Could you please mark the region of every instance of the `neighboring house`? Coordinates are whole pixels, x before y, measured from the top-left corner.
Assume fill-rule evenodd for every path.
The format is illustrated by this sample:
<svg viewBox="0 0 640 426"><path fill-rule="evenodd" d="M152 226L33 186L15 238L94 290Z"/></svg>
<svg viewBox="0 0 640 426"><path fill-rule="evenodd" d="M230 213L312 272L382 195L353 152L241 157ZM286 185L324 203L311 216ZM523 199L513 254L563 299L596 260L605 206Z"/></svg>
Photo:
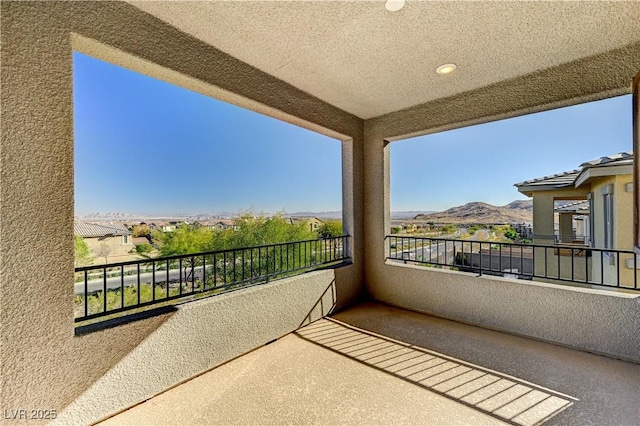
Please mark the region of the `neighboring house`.
<svg viewBox="0 0 640 426"><path fill-rule="evenodd" d="M315 217L305 217L299 216L301 217L291 217L290 222L292 225L297 224L305 224L311 232L317 232L325 222Z"/></svg>
<svg viewBox="0 0 640 426"><path fill-rule="evenodd" d="M533 238L533 230L532 223L530 222L528 223L523 223L511 225L521 237L525 239L532 240Z"/></svg>
<svg viewBox="0 0 640 426"><path fill-rule="evenodd" d="M149 237L145 236L140 236L138 237L132 237L131 241L134 246L140 244L147 244L152 245L152 240L150 236Z"/></svg>
<svg viewBox="0 0 640 426"><path fill-rule="evenodd" d="M74 235L81 236L86 242L90 250L92 255L97 263L105 262L105 254L109 263L125 260L123 257L129 257L133 247L132 234L124 225L112 223L101 224L82 222L78 221L74 223Z"/></svg>
<svg viewBox="0 0 640 426"><path fill-rule="evenodd" d="M543 245L560 244L578 248L585 247L608 249L631 250L633 246L633 152L623 152L618 154L603 157L581 164L579 169L563 172L555 175L530 180L514 184L520 192L533 198L533 243ZM558 264L563 271L591 280L615 283L619 272L621 283L633 283L634 269L632 254L623 255L619 257L612 252L592 252L587 250L579 251L557 249L546 264L539 259L535 262L536 272L542 274L545 267L552 275ZM584 268L578 265L570 266L571 256L577 253L583 257Z"/></svg>
<svg viewBox="0 0 640 426"><path fill-rule="evenodd" d="M230 229L235 230L239 229L239 225L237 225L235 220L227 219L217 219L219 220L203 221L199 222L200 225L208 229L213 230L223 230Z"/></svg>
<svg viewBox="0 0 640 426"><path fill-rule="evenodd" d="M590 246L592 241L589 211L589 200L570 202L554 207L555 214L554 219L554 232L555 238L557 243L584 244Z"/></svg>
<svg viewBox="0 0 640 426"><path fill-rule="evenodd" d="M176 230L177 226L177 222L156 222L149 224L149 228L153 230L158 230L164 232L172 232Z"/></svg>
<svg viewBox="0 0 640 426"><path fill-rule="evenodd" d="M128 229L132 231L134 235L140 236L140 235L144 236L150 234L151 230L151 229L150 225L145 222L139 222L139 223L128 226L126 223L125 225Z"/></svg>

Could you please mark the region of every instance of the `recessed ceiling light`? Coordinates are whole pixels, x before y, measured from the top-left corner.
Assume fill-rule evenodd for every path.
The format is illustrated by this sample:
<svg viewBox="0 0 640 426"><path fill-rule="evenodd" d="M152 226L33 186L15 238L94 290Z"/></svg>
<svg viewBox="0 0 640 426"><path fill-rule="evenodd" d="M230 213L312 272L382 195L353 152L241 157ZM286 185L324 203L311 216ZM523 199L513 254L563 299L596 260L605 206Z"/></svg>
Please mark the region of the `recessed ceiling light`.
<svg viewBox="0 0 640 426"><path fill-rule="evenodd" d="M449 74L456 70L458 66L452 63L448 63L450 64L444 64L438 67L436 70L437 73L443 75Z"/></svg>
<svg viewBox="0 0 640 426"><path fill-rule="evenodd" d="M388 11L393 12L399 11L401 9L405 6L405 0L387 0L385 4L385 7Z"/></svg>

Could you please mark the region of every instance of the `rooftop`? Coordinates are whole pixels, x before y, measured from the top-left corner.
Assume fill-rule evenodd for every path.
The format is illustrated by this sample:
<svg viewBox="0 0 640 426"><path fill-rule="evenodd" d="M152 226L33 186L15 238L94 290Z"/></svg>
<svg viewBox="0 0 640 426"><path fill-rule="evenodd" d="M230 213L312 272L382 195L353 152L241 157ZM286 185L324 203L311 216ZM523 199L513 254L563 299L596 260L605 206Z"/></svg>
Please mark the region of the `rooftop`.
<svg viewBox="0 0 640 426"><path fill-rule="evenodd" d="M555 212L568 213L572 212L575 213L587 213L588 215L589 209L589 201L577 201L575 202L570 202L554 209Z"/></svg>
<svg viewBox="0 0 640 426"><path fill-rule="evenodd" d="M633 163L633 151L628 151L602 157L582 163L578 169L562 172L552 175L528 180L514 184L521 192L533 189L557 189L569 187L578 186L584 181L584 173L593 169L617 166L631 166ZM628 173L632 173L629 169Z"/></svg>
<svg viewBox="0 0 640 426"><path fill-rule="evenodd" d="M74 224L74 235L85 237L98 237L109 236L132 235L132 232L127 229L124 225L111 223L109 224L98 224L76 221Z"/></svg>

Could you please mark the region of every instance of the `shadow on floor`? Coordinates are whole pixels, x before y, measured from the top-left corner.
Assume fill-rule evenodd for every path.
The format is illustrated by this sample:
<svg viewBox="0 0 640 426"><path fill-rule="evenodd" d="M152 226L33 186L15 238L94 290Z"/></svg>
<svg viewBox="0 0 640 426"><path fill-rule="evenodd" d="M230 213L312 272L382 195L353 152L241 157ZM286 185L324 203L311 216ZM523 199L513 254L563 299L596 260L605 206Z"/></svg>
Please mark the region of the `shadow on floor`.
<svg viewBox="0 0 640 426"><path fill-rule="evenodd" d="M298 330L296 334L304 339L357 361L370 367L377 369L481 411L500 420L522 425L533 425L542 423L572 405L576 399L506 375L424 349L355 328L334 319L324 319Z"/></svg>
<svg viewBox="0 0 640 426"><path fill-rule="evenodd" d="M376 302L365 302L333 315L332 319L340 322L343 327L354 327L366 334L383 336L390 340L395 339L410 347L428 348L428 353L461 365L481 371L573 402L546 419L547 426L554 424L571 425L640 425L640 406L637 401L640 390L640 365L544 342L409 311ZM468 399L475 407L489 409L495 414L510 415L501 407L496 407L497 399L481 401ZM508 421L519 422L517 414ZM534 396L525 394L521 398L526 399ZM515 384L509 392L516 392Z"/></svg>

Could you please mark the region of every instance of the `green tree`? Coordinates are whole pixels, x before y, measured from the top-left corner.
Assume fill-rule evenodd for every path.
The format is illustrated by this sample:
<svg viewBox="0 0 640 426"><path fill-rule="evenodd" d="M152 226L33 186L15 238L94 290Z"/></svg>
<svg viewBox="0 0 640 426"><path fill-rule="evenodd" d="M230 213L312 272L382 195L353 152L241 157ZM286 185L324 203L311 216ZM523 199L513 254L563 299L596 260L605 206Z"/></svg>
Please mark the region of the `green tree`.
<svg viewBox="0 0 640 426"><path fill-rule="evenodd" d="M328 220L319 228L318 232L318 236L322 238L326 238L337 237L343 235L343 230L342 221L338 220Z"/></svg>
<svg viewBox="0 0 640 426"><path fill-rule="evenodd" d="M161 256L166 256L190 254L199 253L211 250L215 236L213 231L203 227L194 227L187 224L182 224L175 230L171 232L160 232L155 235L161 244L159 250ZM201 265L202 259L198 257L185 258L182 262L182 266L184 270L184 276L187 281L192 278L196 267ZM171 262L173 267L181 263L179 262Z"/></svg>
<svg viewBox="0 0 640 426"><path fill-rule="evenodd" d="M219 250L272 244L317 239L318 237L317 233L312 231L303 223L293 224L280 213L270 217L261 214L257 216L251 211L247 211L242 213L236 221L238 228L237 230L228 229L220 231L216 231L210 250Z"/></svg>
<svg viewBox="0 0 640 426"><path fill-rule="evenodd" d="M136 244L135 247L135 252L139 254L143 254L151 252L153 249L153 247L148 243L143 243L139 244Z"/></svg>
<svg viewBox="0 0 640 426"><path fill-rule="evenodd" d="M169 232L165 232L156 234L161 244L159 251L162 256L167 256L185 254L189 254L207 251L212 249L214 237L214 232L206 228L202 227L195 228L185 224L181 224L175 231Z"/></svg>
<svg viewBox="0 0 640 426"><path fill-rule="evenodd" d="M453 233L457 231L457 227L456 226L452 224L450 224L442 226L442 232L448 234Z"/></svg>
<svg viewBox="0 0 640 426"><path fill-rule="evenodd" d="M198 268L206 264L207 288L235 285L287 274L291 271L313 265L318 262L331 261L337 250L337 244L326 244L318 238L317 232L311 230L303 223L293 224L280 213L271 217L256 215L251 211L246 211L236 221L237 229L211 230L203 227L181 226L173 232L155 234L161 244L159 251L162 256L215 252L215 254L187 257L171 262L170 268L174 268L181 263L184 273L185 281L191 280ZM291 244L300 241L308 241L302 244Z"/></svg>
<svg viewBox="0 0 640 426"><path fill-rule="evenodd" d="M217 231L213 243L212 250L225 250L269 245L267 247L253 248L228 252L224 255L213 255L206 263L216 267L208 273L207 281L225 285L230 282L260 280L266 277L281 276L289 271L315 264L319 261L325 261L332 248L318 239L317 232L311 231L305 223L292 224L290 220L283 217L282 212L270 217L262 215L256 215L251 211L246 211L235 221L239 229ZM288 244L299 241L309 241L302 244Z"/></svg>
<svg viewBox="0 0 640 426"><path fill-rule="evenodd" d="M151 235L151 231L147 224L141 224L137 225L134 225L132 228L133 237L146 237Z"/></svg>
<svg viewBox="0 0 640 426"><path fill-rule="evenodd" d="M506 231L505 229L504 236L507 238L514 241L518 239L519 239L520 236L519 235L515 229L511 227L509 227Z"/></svg>
<svg viewBox="0 0 640 426"><path fill-rule="evenodd" d="M76 235L74 238L74 262L76 267L88 265L92 263L92 259L90 254L90 250L85 240L80 236Z"/></svg>

